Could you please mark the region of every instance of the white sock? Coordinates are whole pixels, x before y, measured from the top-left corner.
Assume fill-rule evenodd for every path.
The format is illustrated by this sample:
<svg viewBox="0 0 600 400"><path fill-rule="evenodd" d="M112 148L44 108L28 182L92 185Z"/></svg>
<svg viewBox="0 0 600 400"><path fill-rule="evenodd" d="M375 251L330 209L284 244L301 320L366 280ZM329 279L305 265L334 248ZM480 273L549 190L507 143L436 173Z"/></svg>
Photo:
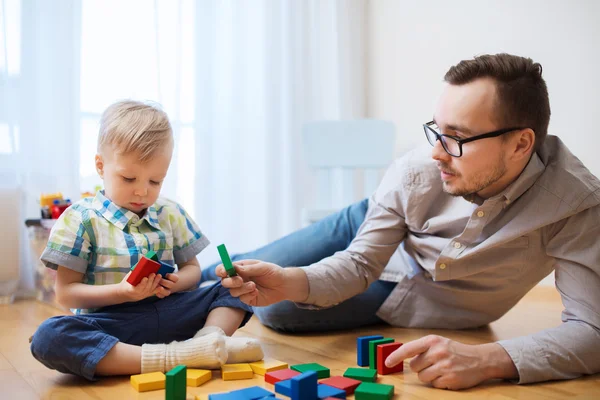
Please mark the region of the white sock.
<svg viewBox="0 0 600 400"><path fill-rule="evenodd" d="M225 341L222 335L216 334L211 334L196 338L180 342L173 342L169 344L146 344L142 345L142 373L155 372L167 372L178 365L184 365L193 368L217 369L228 360Z"/></svg>
<svg viewBox="0 0 600 400"><path fill-rule="evenodd" d="M263 359L264 355L259 341L255 339L244 337L228 337L221 328L214 326L209 326L203 328L194 335L194 338L198 338L217 333L224 337L227 350L228 357L226 362L227 364L255 362Z"/></svg>

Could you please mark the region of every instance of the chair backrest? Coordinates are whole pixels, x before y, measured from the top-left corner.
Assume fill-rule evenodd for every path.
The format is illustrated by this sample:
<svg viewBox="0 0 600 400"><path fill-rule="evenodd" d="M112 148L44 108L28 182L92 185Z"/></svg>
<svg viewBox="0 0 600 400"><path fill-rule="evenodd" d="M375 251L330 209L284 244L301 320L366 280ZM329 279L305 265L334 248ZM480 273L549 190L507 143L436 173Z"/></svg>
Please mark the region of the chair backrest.
<svg viewBox="0 0 600 400"><path fill-rule="evenodd" d="M303 145L305 157L309 165L316 173L316 204L303 210L302 220L305 225L316 221L362 198L372 195L380 181L382 172L393 161L396 136L393 123L380 120L367 119L363 120L327 121L317 121L306 123L303 128Z"/></svg>

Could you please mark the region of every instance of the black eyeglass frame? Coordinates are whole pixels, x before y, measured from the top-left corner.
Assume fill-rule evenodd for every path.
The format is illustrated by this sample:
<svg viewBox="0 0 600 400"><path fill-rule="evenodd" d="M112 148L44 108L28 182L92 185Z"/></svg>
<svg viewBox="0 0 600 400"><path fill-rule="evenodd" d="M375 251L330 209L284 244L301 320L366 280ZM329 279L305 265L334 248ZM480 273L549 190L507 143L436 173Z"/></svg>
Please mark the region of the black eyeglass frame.
<svg viewBox="0 0 600 400"><path fill-rule="evenodd" d="M494 131L486 133L472 137L464 139L459 138L454 136L442 134L431 128L431 125L436 125L435 121L430 121L424 124L423 123L424 132L429 143L433 146L435 146L435 142L432 143L429 136L427 132L428 130L432 132L436 137L436 141L439 140L447 154L453 157L461 157L463 153L462 149L462 145L466 143L472 142L478 140L488 138L497 137L510 132L525 129L527 128L519 127L507 128ZM459 155L452 154L447 148L444 140L440 139L443 137L447 138L457 142L459 147Z"/></svg>

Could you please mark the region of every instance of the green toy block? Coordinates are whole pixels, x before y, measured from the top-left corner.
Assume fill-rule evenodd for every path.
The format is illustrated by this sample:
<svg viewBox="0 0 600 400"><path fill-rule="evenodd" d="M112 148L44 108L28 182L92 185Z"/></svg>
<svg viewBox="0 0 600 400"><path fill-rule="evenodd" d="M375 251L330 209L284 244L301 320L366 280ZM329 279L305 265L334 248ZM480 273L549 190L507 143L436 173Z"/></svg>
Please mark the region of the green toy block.
<svg viewBox="0 0 600 400"><path fill-rule="evenodd" d="M159 262L158 256L153 250L149 250L145 255L142 256L154 261ZM138 264L134 264L130 269L132 271L134 270L137 265Z"/></svg>
<svg viewBox="0 0 600 400"><path fill-rule="evenodd" d="M187 369L185 365L179 365L166 373L166 400L186 400L186 389Z"/></svg>
<svg viewBox="0 0 600 400"><path fill-rule="evenodd" d="M364 382L375 382L377 378L377 371L373 369L363 368L348 368L343 375L345 377L357 380Z"/></svg>
<svg viewBox="0 0 600 400"><path fill-rule="evenodd" d="M159 261L158 256L155 251L151 250L144 255L145 257L153 260L157 262Z"/></svg>
<svg viewBox="0 0 600 400"><path fill-rule="evenodd" d="M330 370L322 365L315 363L308 363L304 364L293 365L289 368L298 372L303 373L311 371L316 371L318 379L326 378L330 378Z"/></svg>
<svg viewBox="0 0 600 400"><path fill-rule="evenodd" d="M377 369L377 346L381 344L393 343L395 339L389 338L383 338L385 339L374 340L369 342L369 368L372 369Z"/></svg>
<svg viewBox="0 0 600 400"><path fill-rule="evenodd" d="M237 274L233 265L230 257L226 248L224 244L222 244L217 247L221 259L225 269L229 277L232 277L237 275Z"/></svg>
<svg viewBox="0 0 600 400"><path fill-rule="evenodd" d="M372 383L366 382L362 382L355 391L355 400L389 400L393 397L394 393L394 386L385 384Z"/></svg>

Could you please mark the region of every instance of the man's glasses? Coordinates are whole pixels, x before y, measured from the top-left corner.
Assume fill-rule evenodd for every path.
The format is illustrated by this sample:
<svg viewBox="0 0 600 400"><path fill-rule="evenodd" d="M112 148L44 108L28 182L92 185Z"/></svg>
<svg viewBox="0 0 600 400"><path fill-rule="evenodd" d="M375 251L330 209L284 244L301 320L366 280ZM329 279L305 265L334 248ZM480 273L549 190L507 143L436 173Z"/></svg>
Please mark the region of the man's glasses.
<svg viewBox="0 0 600 400"><path fill-rule="evenodd" d="M423 125L424 131L429 142L433 146L435 146L436 140L440 141L445 151L450 155L454 157L461 157L463 153L462 148L463 144L482 139L501 136L506 133L527 128L522 128L516 127L503 129L487 133L464 139L449 135L441 134L436 130L437 126L433 120Z"/></svg>

